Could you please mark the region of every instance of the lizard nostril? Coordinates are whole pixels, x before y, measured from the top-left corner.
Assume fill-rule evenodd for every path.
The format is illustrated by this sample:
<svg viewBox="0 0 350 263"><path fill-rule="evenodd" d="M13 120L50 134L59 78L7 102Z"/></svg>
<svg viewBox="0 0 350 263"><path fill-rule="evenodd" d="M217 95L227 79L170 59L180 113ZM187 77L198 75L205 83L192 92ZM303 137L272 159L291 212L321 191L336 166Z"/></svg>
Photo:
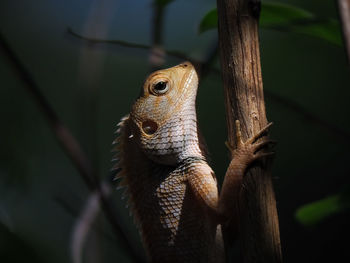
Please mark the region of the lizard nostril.
<svg viewBox="0 0 350 263"><path fill-rule="evenodd" d="M158 127L157 123L151 120L147 120L142 123L142 128L144 132L148 135L152 135L153 134L157 131Z"/></svg>

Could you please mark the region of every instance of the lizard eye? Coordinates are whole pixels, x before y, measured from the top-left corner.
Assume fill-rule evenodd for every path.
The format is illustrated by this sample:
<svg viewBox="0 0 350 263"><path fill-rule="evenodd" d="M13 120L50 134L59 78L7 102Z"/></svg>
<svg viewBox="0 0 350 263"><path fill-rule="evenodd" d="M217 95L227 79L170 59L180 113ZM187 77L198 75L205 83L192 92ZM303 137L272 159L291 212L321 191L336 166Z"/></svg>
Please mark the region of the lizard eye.
<svg viewBox="0 0 350 263"><path fill-rule="evenodd" d="M165 94L168 91L169 87L168 82L166 81L161 81L154 83L151 88L151 92L155 94L156 95L161 95Z"/></svg>

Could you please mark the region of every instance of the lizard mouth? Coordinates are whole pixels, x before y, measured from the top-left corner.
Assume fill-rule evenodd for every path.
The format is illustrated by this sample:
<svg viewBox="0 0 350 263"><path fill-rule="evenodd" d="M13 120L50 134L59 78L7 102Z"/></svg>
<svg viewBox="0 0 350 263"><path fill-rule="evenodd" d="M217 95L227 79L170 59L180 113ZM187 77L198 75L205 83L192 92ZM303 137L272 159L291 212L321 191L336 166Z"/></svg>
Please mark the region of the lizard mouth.
<svg viewBox="0 0 350 263"><path fill-rule="evenodd" d="M143 132L147 135L152 135L156 132L158 128L158 124L155 121L151 120L147 120L143 122L142 123L141 127Z"/></svg>

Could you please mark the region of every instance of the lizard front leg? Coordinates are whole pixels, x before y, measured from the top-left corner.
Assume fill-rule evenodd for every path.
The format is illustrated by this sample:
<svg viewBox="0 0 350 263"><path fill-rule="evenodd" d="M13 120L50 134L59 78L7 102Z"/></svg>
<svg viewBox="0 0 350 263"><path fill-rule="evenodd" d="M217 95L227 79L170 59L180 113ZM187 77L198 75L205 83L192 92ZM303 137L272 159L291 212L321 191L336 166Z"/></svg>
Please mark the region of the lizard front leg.
<svg viewBox="0 0 350 263"><path fill-rule="evenodd" d="M257 140L267 132L272 123L268 124L257 133L244 142L242 138L240 126L240 122L236 119L236 135L237 147L235 148L227 143L226 144L232 153L233 157L227 169L222 188L219 201L219 208L224 213L226 218L231 218L236 216L238 201L241 190L243 177L247 169L252 163L265 157L275 153L271 152L261 151L269 145L275 143L275 141L269 140L265 140L257 142Z"/></svg>
<svg viewBox="0 0 350 263"><path fill-rule="evenodd" d="M228 146L232 153L234 158L230 163L225 176L222 189L220 196L219 197L216 182L213 172L207 163L201 162L195 165L193 165L188 174L188 181L191 188L197 198L209 209L209 213L213 215L215 221L219 223L224 223L236 215L239 194L241 190L243 177L249 165L250 165L255 161L274 153L271 152L262 152L261 150L270 144L274 143L274 141L268 140L257 142L260 137L267 132L268 128L273 124L270 123L256 134L250 138L245 142L243 142L239 122L237 119L236 124L236 132L237 148L235 149L229 145Z"/></svg>

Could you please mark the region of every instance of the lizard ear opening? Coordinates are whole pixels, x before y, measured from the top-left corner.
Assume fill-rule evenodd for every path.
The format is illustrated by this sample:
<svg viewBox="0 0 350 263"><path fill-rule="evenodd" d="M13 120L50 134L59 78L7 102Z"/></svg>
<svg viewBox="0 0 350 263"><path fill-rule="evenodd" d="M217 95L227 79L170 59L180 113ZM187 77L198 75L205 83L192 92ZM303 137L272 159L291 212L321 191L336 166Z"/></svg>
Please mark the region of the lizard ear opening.
<svg viewBox="0 0 350 263"><path fill-rule="evenodd" d="M151 120L147 120L143 122L142 123L142 128L143 132L147 134L147 135L151 135L155 133L157 131L158 127L157 123Z"/></svg>

